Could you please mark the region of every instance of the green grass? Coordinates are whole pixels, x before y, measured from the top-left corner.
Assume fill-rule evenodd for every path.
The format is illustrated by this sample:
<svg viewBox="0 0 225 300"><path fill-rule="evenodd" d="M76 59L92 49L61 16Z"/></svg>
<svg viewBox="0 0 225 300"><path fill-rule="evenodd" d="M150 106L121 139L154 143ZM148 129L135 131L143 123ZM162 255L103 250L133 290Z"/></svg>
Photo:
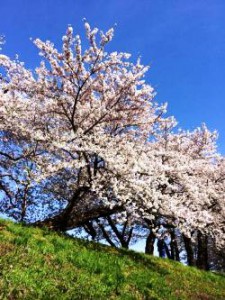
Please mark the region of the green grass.
<svg viewBox="0 0 225 300"><path fill-rule="evenodd" d="M106 246L75 239L46 230L19 225L11 222L0 220L0 299L69 299L98 299L119 299L123 300L140 299L197 299L225 299L225 276L200 271L194 268L186 267L178 263L130 251L118 250Z"/></svg>

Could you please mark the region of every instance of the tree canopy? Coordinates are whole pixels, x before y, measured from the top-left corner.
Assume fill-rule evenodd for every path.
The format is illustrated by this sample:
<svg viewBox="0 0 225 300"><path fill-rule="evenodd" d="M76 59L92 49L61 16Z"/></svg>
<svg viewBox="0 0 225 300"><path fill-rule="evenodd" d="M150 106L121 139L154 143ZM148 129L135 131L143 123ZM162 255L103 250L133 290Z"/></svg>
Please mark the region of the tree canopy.
<svg viewBox="0 0 225 300"><path fill-rule="evenodd" d="M100 217L116 216L116 223L121 224L129 219L129 224L146 224L150 227L156 218L164 217L171 226L178 227L188 238L195 229L216 239L217 247L223 247L225 242L225 202L224 198L225 182L225 159L217 153L216 145L217 133L209 131L204 124L193 131L177 130L175 118L166 116L166 104L158 104L154 99L155 93L153 88L145 82L144 77L149 68L142 65L139 58L135 63L131 61L130 54L114 52L110 53L106 52L106 47L113 37L113 28L104 33L95 28L91 29L89 24L85 22L87 42L82 43L79 35L74 36L72 26L68 27L63 39L61 52L49 41L44 42L39 39L34 40L42 58L39 66L33 72L17 59L12 60L7 55L0 54L1 75L0 80L0 172L1 211L16 219L45 225L58 230L65 230L85 225L88 222Z"/></svg>

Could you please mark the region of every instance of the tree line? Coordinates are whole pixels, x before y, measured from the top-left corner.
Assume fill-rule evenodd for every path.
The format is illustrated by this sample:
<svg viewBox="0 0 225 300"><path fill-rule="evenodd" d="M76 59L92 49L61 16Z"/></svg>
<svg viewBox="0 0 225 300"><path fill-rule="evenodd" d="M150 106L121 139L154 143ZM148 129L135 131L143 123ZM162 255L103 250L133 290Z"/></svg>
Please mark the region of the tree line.
<svg viewBox="0 0 225 300"><path fill-rule="evenodd" d="M180 260L183 252L189 265L196 265L200 268L224 268L224 257L221 251L225 245L225 202L224 198L225 182L225 159L217 151L217 132L210 132L204 123L193 131L177 129L177 122L173 116L167 116L167 105L157 103L154 99L155 91L144 79L148 67L142 65L139 58L135 63L131 61L130 54L118 52L106 53L106 47L113 37L114 29L103 32L85 22L86 41L82 43L82 37L73 34L73 29L70 25L62 39L62 49L58 50L50 41L43 42L39 38L34 41L41 57L40 65L33 71L28 69L17 58L11 59L6 55L0 53L0 192L1 212L17 220L61 231L81 228L94 240L105 239L110 245L127 248L141 237L146 238L146 252L152 254L159 224L159 220L163 220L171 239L170 250L171 259Z"/></svg>

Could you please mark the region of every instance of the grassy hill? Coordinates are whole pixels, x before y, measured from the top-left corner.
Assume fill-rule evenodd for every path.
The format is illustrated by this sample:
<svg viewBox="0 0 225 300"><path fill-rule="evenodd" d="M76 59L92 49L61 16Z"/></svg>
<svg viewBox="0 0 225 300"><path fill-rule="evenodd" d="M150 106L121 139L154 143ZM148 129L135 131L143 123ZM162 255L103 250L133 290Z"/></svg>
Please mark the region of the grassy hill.
<svg viewBox="0 0 225 300"><path fill-rule="evenodd" d="M149 256L131 251L117 250L106 246L74 239L48 231L16 224L6 221L0 220L0 299L69 299L119 299L123 300L136 299L225 299L225 276L199 271L194 268L186 267L178 263L167 260Z"/></svg>

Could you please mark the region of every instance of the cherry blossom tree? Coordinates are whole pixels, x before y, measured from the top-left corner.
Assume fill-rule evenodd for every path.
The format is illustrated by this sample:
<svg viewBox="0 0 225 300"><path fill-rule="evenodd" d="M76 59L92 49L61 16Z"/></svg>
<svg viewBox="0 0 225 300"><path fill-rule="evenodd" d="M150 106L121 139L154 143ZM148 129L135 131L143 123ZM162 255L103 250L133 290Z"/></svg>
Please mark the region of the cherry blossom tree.
<svg viewBox="0 0 225 300"><path fill-rule="evenodd" d="M144 223L151 227L155 219L163 216L172 225L179 228L188 237L194 229L217 237L217 244L222 245L224 241L224 180L223 171L224 159L218 156L216 149L216 133L211 133L204 125L192 132L174 131L175 121L173 117L165 117L166 105L159 105L154 100L154 89L144 81L144 77L149 67L143 66L139 59L134 63L130 61L130 55L126 53L107 53L105 49L113 36L113 28L104 33L95 28L91 29L89 24L85 22L86 35L89 46L83 49L80 35L73 35L73 28L69 26L63 39L61 52L50 41L44 42L39 39L34 41L43 59L34 72L25 68L24 64L17 59L11 60L8 56L0 55L1 76L0 81L0 177L1 203L2 211L20 220L48 226L56 230L66 230L85 225L92 220L117 215L116 221L124 223L129 215L129 226Z"/></svg>
<svg viewBox="0 0 225 300"><path fill-rule="evenodd" d="M82 197L83 207L86 201L90 210L90 203L110 201L110 206L114 206L118 198L111 183L121 172L125 174L124 164L127 160L128 152L141 140L146 141L150 131L155 131L166 106L159 106L153 102L153 89L143 81L143 77L147 69L139 61L135 64L128 62L129 55L125 53L113 53L107 54L104 49L106 44L112 39L113 33L112 28L105 34L100 32L100 42L96 42L97 29L91 30L89 25L85 23L86 33L90 46L87 50L82 52L81 45L81 40L79 36L73 37L72 28L68 27L67 33L63 38L63 44L62 53L58 52L50 42L43 43L38 39L34 42L47 62L42 61L34 74L25 68L23 63L16 60L12 61L7 56L1 55L0 62L3 69L1 83L1 127L2 187L8 200L6 204L6 210L23 207L23 219L28 211L29 206L44 204L47 197L47 203L57 201L66 205L71 210ZM119 189L120 197L124 196L125 190ZM120 170L116 169L115 160Z"/></svg>

